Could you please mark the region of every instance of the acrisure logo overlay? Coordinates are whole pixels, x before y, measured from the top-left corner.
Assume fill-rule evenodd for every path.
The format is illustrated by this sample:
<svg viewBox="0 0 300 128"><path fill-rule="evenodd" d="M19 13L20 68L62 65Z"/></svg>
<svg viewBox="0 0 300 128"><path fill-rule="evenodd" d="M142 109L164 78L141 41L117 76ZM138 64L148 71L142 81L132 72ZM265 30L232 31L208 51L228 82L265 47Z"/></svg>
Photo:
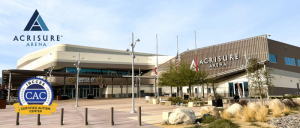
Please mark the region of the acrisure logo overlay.
<svg viewBox="0 0 300 128"><path fill-rule="evenodd" d="M49 35L46 33L50 31L49 30L46 24L42 18L40 12L39 14L38 10L35 10L35 11L31 17L24 30L24 31L28 33L28 35L23 35L17 36L16 34L13 40L14 41L27 41L26 46L47 46L46 42L50 41L52 42L56 41L60 41L61 37L64 37L61 35ZM35 32L35 33L40 32L38 33L42 35L32 35L33 33L32 32ZM31 33L29 32L30 31L31 31Z"/></svg>
<svg viewBox="0 0 300 128"><path fill-rule="evenodd" d="M52 103L53 101L53 91L51 87L48 82L43 79L39 78L31 78L27 80L20 86L18 93L18 99L19 103L14 103L15 111L16 113L20 112L21 115L34 114L38 114L51 115L51 112L56 113L56 108L58 104L56 103Z"/></svg>
<svg viewBox="0 0 300 128"><path fill-rule="evenodd" d="M28 23L25 28L24 31L49 31L45 23L37 10L35 10L35 11Z"/></svg>

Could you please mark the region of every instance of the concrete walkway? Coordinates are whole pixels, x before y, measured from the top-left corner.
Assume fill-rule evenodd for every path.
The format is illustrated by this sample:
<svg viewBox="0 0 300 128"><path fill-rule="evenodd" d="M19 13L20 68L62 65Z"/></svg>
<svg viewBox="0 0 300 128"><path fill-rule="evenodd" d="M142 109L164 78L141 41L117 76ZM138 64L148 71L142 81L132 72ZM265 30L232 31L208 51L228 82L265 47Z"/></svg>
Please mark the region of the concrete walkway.
<svg viewBox="0 0 300 128"><path fill-rule="evenodd" d="M119 98L117 99L79 99L79 107L75 109L75 100L73 99L58 101L53 101L58 104L57 113L52 113L52 115L41 115L41 125L39 126L36 125L37 119L37 115L20 115L20 125L18 126L15 125L16 121L16 114L14 111L14 107L10 105L7 105L7 109L0 109L0 127L17 127L65 127L110 127L110 108L114 106L114 119L115 125L111 127L118 127L127 128L138 127L137 113L133 114L129 112L132 110L132 98L125 98L121 99ZM179 107L173 106L155 105L146 103L144 98L139 99L135 97L135 109L137 112L140 105L142 108L142 127L151 128L158 127L153 125L154 124L163 123L162 118L162 112L167 111L171 111ZM64 121L65 125L61 126L59 125L60 121L60 112L61 108L64 108ZM84 126L84 109L88 107L88 125ZM192 108L198 116L197 112L200 114L201 107L194 107ZM164 100L168 99L165 96L163 99Z"/></svg>

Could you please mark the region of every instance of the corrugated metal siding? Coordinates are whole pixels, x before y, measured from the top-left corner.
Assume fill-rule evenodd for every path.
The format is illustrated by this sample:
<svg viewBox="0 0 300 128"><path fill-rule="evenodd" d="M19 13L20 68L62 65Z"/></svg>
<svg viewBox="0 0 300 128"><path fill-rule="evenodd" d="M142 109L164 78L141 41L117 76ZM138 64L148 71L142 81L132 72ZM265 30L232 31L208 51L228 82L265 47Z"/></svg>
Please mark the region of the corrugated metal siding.
<svg viewBox="0 0 300 128"><path fill-rule="evenodd" d="M204 60L206 58L213 58L213 63L215 63L215 57L217 57L217 63L218 61L218 56L221 56L223 63L223 55L227 55L227 57L228 61L224 62L228 65L225 67L221 67L209 68L210 64L203 64L199 65L199 68L208 71L210 75L211 75L234 69L240 67L246 63L244 55L245 55L245 50L247 53L247 57L254 58L258 58L259 61L269 60L268 55L268 48L266 35L261 35L263 36L258 36L245 39L226 43L211 46L197 49L197 56L198 64L200 64L200 60ZM195 54L195 50L190 50L181 54L180 57L181 61L185 62L190 63L194 60ZM230 55L231 53L235 59L235 53L238 53L239 57L239 59L230 61ZM175 60L174 63L175 65Z"/></svg>

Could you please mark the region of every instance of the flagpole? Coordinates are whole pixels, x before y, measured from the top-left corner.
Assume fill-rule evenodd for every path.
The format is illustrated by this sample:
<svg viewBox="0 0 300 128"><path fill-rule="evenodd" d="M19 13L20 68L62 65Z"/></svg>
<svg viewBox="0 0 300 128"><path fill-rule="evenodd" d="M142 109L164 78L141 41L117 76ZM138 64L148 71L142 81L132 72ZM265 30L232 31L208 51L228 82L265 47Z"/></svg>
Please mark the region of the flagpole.
<svg viewBox="0 0 300 128"><path fill-rule="evenodd" d="M178 53L178 34L177 36L177 56L176 60L177 58L176 63L176 68L178 74L178 66L179 62ZM180 87L175 88L178 89L176 91L180 93L179 88ZM177 98L179 95L181 94L177 94Z"/></svg>
<svg viewBox="0 0 300 128"><path fill-rule="evenodd" d="M156 68L157 72L157 98L159 98L159 93L158 80L158 73L159 75L158 70L158 38L156 34L156 49L157 59L156 57L157 61L156 59L157 70Z"/></svg>
<svg viewBox="0 0 300 128"><path fill-rule="evenodd" d="M195 52L196 54L195 59L196 57L195 61L197 61L197 51L196 38L196 30L195 32ZM199 97L199 90L200 92L199 88L199 84L196 86L198 86L197 89L198 87L197 92L197 97ZM197 62L194 64L197 64L197 66L194 66L198 68L198 63ZM198 71L198 69L195 70Z"/></svg>

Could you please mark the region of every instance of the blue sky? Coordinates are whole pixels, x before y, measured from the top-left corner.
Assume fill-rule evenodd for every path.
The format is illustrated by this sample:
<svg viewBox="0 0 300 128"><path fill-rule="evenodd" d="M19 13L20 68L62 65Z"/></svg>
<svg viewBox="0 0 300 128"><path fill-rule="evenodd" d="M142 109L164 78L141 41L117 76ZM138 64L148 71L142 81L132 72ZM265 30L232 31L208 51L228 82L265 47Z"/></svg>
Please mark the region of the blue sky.
<svg viewBox="0 0 300 128"><path fill-rule="evenodd" d="M84 0L80 1L70 0L28 0L24 1L6 0L0 0L0 70L7 69L15 69L19 59L30 52L45 48L46 47L26 47L26 42L20 42L13 41L14 35L63 35L60 42L47 42L47 47L57 44L72 44L113 49L124 50L129 47L129 40L131 40L131 33L134 32L136 40L138 37L141 41L136 46L135 52L155 53L155 35L158 34L159 50L159 54L176 56L176 36L179 35L179 51L180 53L188 49L193 49L195 40L193 31L197 30L197 47L203 47L211 45L218 44L264 34L272 34L270 38L276 40L300 47L300 24L300 13L299 9L300 1L292 0L287 1L279 0L206 0L183 0L179 1L175 0L102 0L88 1ZM38 10L49 30L48 32L33 32L23 31L30 18L36 9Z"/></svg>

